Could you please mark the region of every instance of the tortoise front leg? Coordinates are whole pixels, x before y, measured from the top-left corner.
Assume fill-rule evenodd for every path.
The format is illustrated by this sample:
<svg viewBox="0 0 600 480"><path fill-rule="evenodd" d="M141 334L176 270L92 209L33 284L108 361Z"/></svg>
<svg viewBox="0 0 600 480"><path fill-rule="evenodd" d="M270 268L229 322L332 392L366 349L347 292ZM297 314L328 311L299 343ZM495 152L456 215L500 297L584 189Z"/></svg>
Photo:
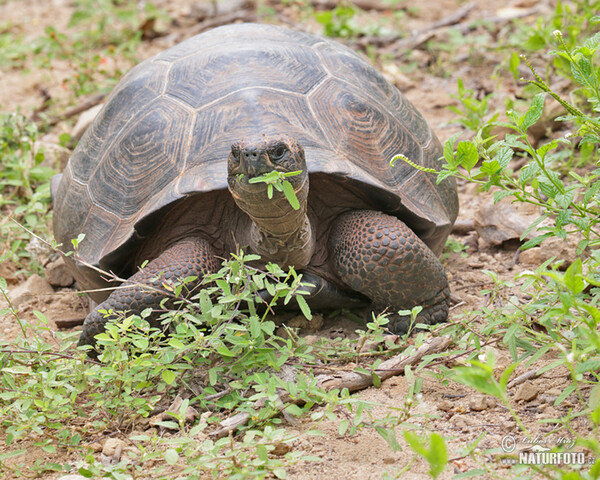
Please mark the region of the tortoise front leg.
<svg viewBox="0 0 600 480"><path fill-rule="evenodd" d="M448 281L443 267L433 252L398 218L375 211L364 210L351 212L341 215L334 224L328 243L329 254L334 270L345 283L353 289L372 299L374 310L392 308L389 327L394 333L405 333L409 326L409 317L401 317L395 313L399 310L408 310L418 305L424 307L417 318L420 323L432 324L447 321L450 297Z"/></svg>
<svg viewBox="0 0 600 480"><path fill-rule="evenodd" d="M139 314L147 308L159 309L161 303L168 293L161 285L167 280L175 281L190 276L198 276L198 284L205 273L214 272L220 268L220 263L208 241L198 238L193 238L180 241L166 250L158 257L150 262L142 269L128 279L125 288L116 289L111 295L86 317L78 345L95 345L94 336L104 331L106 322L112 318L116 318L116 314L106 315L101 314L99 310L118 312L124 311L133 314ZM150 321L154 320L151 315Z"/></svg>

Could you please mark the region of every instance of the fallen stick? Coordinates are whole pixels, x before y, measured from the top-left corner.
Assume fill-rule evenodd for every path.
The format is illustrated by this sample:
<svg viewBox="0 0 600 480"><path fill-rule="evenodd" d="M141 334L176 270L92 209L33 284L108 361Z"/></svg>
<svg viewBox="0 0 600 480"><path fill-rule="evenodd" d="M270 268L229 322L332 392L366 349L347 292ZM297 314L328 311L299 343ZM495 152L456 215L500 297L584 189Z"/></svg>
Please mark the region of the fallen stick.
<svg viewBox="0 0 600 480"><path fill-rule="evenodd" d="M406 366L418 363L424 356L445 351L452 342L451 337L447 336L430 338L414 352L395 356L381 363L373 372L382 381L403 373ZM353 371L339 371L334 374L321 374L316 377L318 381L317 386L327 391L346 388L351 392L367 388L373 385L373 376ZM241 412L220 422L218 429L210 433L211 438L221 438L233 433L242 426L247 424L251 416L249 412ZM284 410L284 404L291 401L287 393L282 393L279 398ZM260 408L265 403L258 401L255 408Z"/></svg>
<svg viewBox="0 0 600 480"><path fill-rule="evenodd" d="M256 16L255 12L246 10L236 11L215 16L207 19L189 28L187 34L190 35L195 35L216 27L241 21L244 22L256 22Z"/></svg>
<svg viewBox="0 0 600 480"><path fill-rule="evenodd" d="M452 343L452 339L448 336L432 338L419 347L417 350L409 354L401 354L391 358L381 363L373 372L382 381L397 375L403 373L406 366L418 363L424 356L443 351ZM373 375L368 375L353 371L340 371L333 374L322 374L317 377L318 381L318 385L328 391L334 389L341 389L346 388L351 392L367 388L373 385Z"/></svg>
<svg viewBox="0 0 600 480"><path fill-rule="evenodd" d="M514 19L532 15L538 12L538 8L534 7L529 9L515 9L515 11L509 14L486 17L472 20L460 21L466 17L475 4L471 3L458 10L449 16L442 19L414 32L411 36L397 40L385 47L381 48L382 53L394 54L397 57L401 57L408 51L417 48L431 38L444 31L449 27L457 28L459 32L464 34L473 28L475 20L491 24L504 23ZM358 42L363 46L364 41Z"/></svg>
<svg viewBox="0 0 600 480"><path fill-rule="evenodd" d="M82 112L87 110L103 101L107 93L100 93L86 98L78 105L66 111L62 114L52 118L50 121L50 125L53 126L60 122L76 115Z"/></svg>
<svg viewBox="0 0 600 480"><path fill-rule="evenodd" d="M507 385L508 389L521 384L528 380L533 379L534 379L540 376L539 372L538 374L538 369L534 369L520 375L514 379L510 381Z"/></svg>
<svg viewBox="0 0 600 480"><path fill-rule="evenodd" d="M385 2L376 0L351 0L349 3L363 10L389 11L395 9L390 4L386 4ZM334 9L340 5L339 0L311 0L311 6L322 9L326 10L330 10Z"/></svg>
<svg viewBox="0 0 600 480"><path fill-rule="evenodd" d="M389 46L382 49L383 53L390 53L399 50L407 51L408 50L414 49L427 41L441 30L457 24L466 17L475 6L475 2L472 2L449 15L421 29L414 31L410 37L404 38L397 40Z"/></svg>

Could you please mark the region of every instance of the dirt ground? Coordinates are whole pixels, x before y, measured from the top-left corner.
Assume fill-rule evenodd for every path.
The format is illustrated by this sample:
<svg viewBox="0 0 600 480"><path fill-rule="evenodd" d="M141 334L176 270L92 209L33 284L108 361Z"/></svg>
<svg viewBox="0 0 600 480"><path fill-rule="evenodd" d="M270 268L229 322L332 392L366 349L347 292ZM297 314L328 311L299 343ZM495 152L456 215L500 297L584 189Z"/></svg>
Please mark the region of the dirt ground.
<svg viewBox="0 0 600 480"><path fill-rule="evenodd" d="M480 28L462 30L464 35L481 36L481 43L493 44L503 32L504 19L519 15L522 21L531 24L552 10L553 2L524 0L505 3L478 0L468 5L457 0L422 0L418 2L397 2L395 8L404 11L402 25L405 31L417 34L430 28L432 44L418 43L405 51L391 51L399 55L379 58L376 66L420 109L442 142L462 129L451 122L455 115L446 107L457 103L450 95L456 93L457 77L463 77L466 87L475 90L480 97L494 91L496 95L491 102L502 107L506 98L514 98L519 88L498 69L501 56L472 43L457 46L449 52L435 49L436 42L441 46L448 40L446 28L435 24L463 10L467 13L455 22L462 26L479 19L493 19L488 31ZM503 436L512 435L521 440L508 410L457 384L437 381L427 376L410 421L438 432L447 439L451 466L439 478L450 478L475 466L471 460L460 459L462 449L482 433L486 434L480 449L500 447ZM350 437L337 435L338 423L328 421L319 427L326 433L324 437L308 437L301 434L311 426L307 420L298 427L299 439L295 446L308 454L322 456L322 462L297 464L288 471L289 479L302 480L329 478L370 479L382 478L383 472L393 473L406 466L414 457L399 433L398 438L405 451L394 453L373 429L365 429ZM457 318L462 312L483 307L490 299L480 291L491 284L490 278L483 269L495 271L502 279L511 280L517 272L535 268L543 256L542 251L517 256L515 242L493 247L470 228L466 233L453 233L454 240L468 247L466 254L452 253L444 260L451 283L455 303L450 320ZM43 103L42 92L56 99L65 98L63 80L71 75L67 62L57 61L52 69L31 69L27 72L11 69L0 70L0 107L4 111L13 111L18 108L27 115ZM542 419L559 417L573 405L567 400L558 409L552 403L568 382L567 372L553 372L526 383L530 396L511 388L515 407L533 433L543 435L550 431L552 424L540 423ZM0 19L16 26L27 37L39 36L49 24L64 29L73 10L69 0L11 0L0 3ZM177 22L169 25L167 34L143 43L137 54L141 60L189 36L199 20L192 15L202 3L196 0L176 0L157 4L167 10ZM34 309L45 313L53 326L56 319L85 316L87 304L69 288L60 288L47 294L30 297L21 303L20 315L33 319ZM380 388L370 388L357 394L360 398L378 404L373 412L384 417L390 408L402 408L409 386L403 376L385 381ZM276 14L260 20L288 24L319 34L322 27L311 18L302 19L301 11L289 1L287 6L258 2L273 8ZM471 185L459 184L460 206L459 221L472 221L490 201L490 196L479 193ZM14 290L27 280L12 263L0 265L0 273ZM71 132L76 116L54 126L42 141L55 144L61 132ZM400 478L429 478L427 464L416 459ZM0 338L9 339L19 334L19 328L12 318L5 318L0 328ZM364 22L389 19L394 13L390 10L369 12ZM509 351L497 346L495 352L502 366L510 363ZM486 460L492 462L500 478L504 468L498 459L491 457ZM14 462L32 462L38 454L13 458ZM71 453L61 458L47 457L57 463L73 461ZM325 323L320 334L327 335L338 327ZM41 262L51 261L47 253L41 253ZM549 437L548 443L552 446L560 440ZM547 355L540 363L551 361L553 355ZM581 423L582 432L589 428ZM58 478L56 474L42 478ZM7 449L0 445L0 453ZM452 60L449 67L443 63Z"/></svg>

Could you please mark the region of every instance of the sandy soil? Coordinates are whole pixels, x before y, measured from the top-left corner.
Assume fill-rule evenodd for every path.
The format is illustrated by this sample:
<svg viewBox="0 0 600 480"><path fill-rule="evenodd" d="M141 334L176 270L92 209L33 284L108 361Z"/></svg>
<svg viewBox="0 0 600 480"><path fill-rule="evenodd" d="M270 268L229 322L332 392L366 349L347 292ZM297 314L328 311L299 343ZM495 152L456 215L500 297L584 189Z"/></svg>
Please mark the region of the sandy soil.
<svg viewBox="0 0 600 480"><path fill-rule="evenodd" d="M489 51L470 56L470 49L477 49L476 45L459 45L450 52L436 50L435 42L447 42L446 30L439 28L434 33L431 49L421 43L398 59L379 60L377 65L420 110L443 141L461 129L451 122L453 115L446 107L455 103L456 81L459 76L481 96L495 91L494 104L501 106L506 98L514 98L517 88L507 75L497 71L499 56ZM507 410L459 385L427 376L417 402L412 408L410 422L438 432L447 439L451 467L439 477L446 479L475 466L471 460L462 459L461 450L484 432L486 437L479 445L481 449L500 447L501 439L508 434L520 438ZM323 462L298 464L290 469L288 479L303 480L328 478L365 479L381 478L384 471L394 474L409 466L401 478L429 478L427 465L413 455L406 445L399 429L398 437L404 451L393 453L374 429L364 429L352 436L338 436L338 422L325 422L319 426L326 434L322 437L308 437L302 433L312 425L305 419L297 428L299 439L293 447L310 454L322 456ZM452 285L455 302L451 320L458 320L462 312L483 307L490 299L480 291L492 284L483 269L495 271L504 280L512 279L517 272L535 267L517 258L514 244L505 248L488 245L474 232L453 235L456 241L469 246L466 254L452 253L444 260ZM71 74L68 61L56 60L50 69L0 69L0 107L5 111L20 110L27 115L42 104L42 90L66 110L64 82ZM53 25L59 30L65 28L72 10L71 2L64 0L11 0L0 3L0 17L10 31L22 33L27 39L39 36L46 26ZM532 400L514 400L513 405L533 433L541 435L550 431L551 424L539 423L542 419L559 417L574 404L567 401L557 408L552 402L568 382L567 372L554 371L526 384L537 393ZM69 288L60 288L51 294L34 296L21 304L20 315L33 320L33 310L45 312L53 327L56 319L84 317L88 305ZM137 55L140 60L188 36L198 21L188 16L197 1L178 0L171 2L159 2L159 6L167 8L177 24L168 25L167 35L143 43ZM464 7L458 0L422 0L417 8L404 10L402 25L407 31L426 28ZM360 398L377 404L373 414L383 417L392 409L403 408L410 387L404 377L400 376L384 382L381 388L370 388L357 394ZM459 184L461 209L458 220L471 220L490 197L479 193L470 185ZM292 5L276 9L277 14L267 20L297 24L304 29L318 33L321 27L311 19L301 22L301 10ZM477 0L461 22L510 14L499 3ZM6 263L0 266L0 272L13 290L27 279L14 264ZM512 2L511 7L524 11L536 5L537 12L523 18L524 22L533 23L551 7L546 2ZM56 124L43 140L54 143L60 133L71 131L76 117ZM0 338L13 338L19 334L19 328L12 318L5 318L0 329ZM502 31L500 22L488 32L481 29L467 31L467 35L483 35L481 42L493 42ZM44 454L32 447L26 456L15 457L9 461L30 463ZM393 15L390 11L370 13L363 22L378 20L389 21ZM500 366L510 364L509 352L501 347L494 347ZM73 461L73 454L65 453L46 458L58 463ZM504 468L497 458L489 457L481 460L492 462L497 473L502 478ZM326 335L334 327L326 322L321 333ZM45 264L52 259L43 253L39 260ZM553 355L546 355L539 364L551 361ZM514 387L509 393L516 395L519 387ZM510 294L521 295L516 287ZM581 423L581 432L589 428ZM8 449L0 445L0 453ZM57 478L55 474L43 478Z"/></svg>

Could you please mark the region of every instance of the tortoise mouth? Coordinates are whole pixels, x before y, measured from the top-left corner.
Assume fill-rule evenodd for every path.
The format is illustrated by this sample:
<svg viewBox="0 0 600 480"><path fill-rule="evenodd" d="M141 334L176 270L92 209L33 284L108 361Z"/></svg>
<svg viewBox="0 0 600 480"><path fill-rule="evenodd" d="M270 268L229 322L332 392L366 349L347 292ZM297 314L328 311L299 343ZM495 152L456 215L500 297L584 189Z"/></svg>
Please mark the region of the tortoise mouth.
<svg viewBox="0 0 600 480"><path fill-rule="evenodd" d="M285 198L285 194L279 190L283 187L283 182L289 182L292 186L295 194L300 197L305 197L302 192L308 189L308 174L306 170L302 171L296 175L276 179L278 175L273 175L269 180L269 173L274 172L280 172L280 170L271 170L265 173L259 172L254 175L244 173L232 174L228 175L228 182L229 190L236 202L245 204L252 203L256 204L260 203L264 209L268 208L267 202L277 202L280 197Z"/></svg>

